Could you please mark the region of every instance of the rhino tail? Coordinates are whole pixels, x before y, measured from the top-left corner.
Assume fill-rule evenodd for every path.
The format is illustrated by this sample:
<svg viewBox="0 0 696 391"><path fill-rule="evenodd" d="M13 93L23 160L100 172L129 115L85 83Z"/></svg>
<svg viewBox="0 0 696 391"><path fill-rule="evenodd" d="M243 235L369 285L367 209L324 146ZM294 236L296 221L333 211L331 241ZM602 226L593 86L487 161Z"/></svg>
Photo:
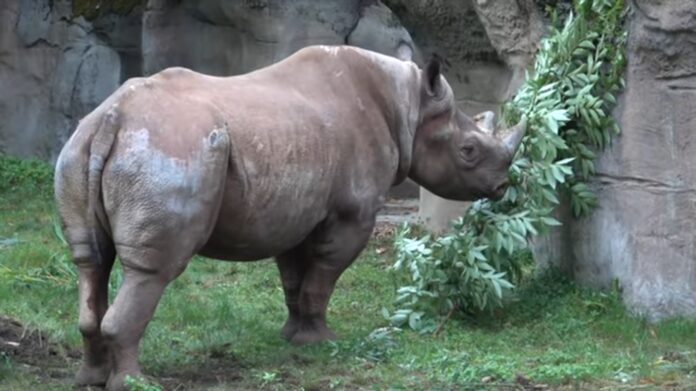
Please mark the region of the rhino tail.
<svg viewBox="0 0 696 391"><path fill-rule="evenodd" d="M117 108L113 106L103 117L101 123L92 140L90 147L90 154L88 168L87 220L90 237L90 244L91 250L94 255L93 259L99 264L103 262L102 256L107 234L109 227L102 199L102 191L101 187L102 175L105 163L111 152L117 132L120 126Z"/></svg>

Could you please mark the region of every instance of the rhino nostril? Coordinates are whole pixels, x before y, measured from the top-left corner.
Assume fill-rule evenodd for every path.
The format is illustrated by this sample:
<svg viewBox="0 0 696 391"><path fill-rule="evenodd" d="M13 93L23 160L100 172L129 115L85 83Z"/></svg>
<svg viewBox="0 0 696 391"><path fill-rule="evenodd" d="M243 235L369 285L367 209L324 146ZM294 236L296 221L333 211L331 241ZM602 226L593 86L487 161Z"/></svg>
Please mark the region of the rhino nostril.
<svg viewBox="0 0 696 391"><path fill-rule="evenodd" d="M497 186L496 187L494 190L496 193L504 191L507 187L509 183L507 179L505 180Z"/></svg>
<svg viewBox="0 0 696 391"><path fill-rule="evenodd" d="M490 194L489 198L493 199L494 200L498 200L502 198L507 190L508 182L507 180L506 180L502 182L497 186L496 186Z"/></svg>

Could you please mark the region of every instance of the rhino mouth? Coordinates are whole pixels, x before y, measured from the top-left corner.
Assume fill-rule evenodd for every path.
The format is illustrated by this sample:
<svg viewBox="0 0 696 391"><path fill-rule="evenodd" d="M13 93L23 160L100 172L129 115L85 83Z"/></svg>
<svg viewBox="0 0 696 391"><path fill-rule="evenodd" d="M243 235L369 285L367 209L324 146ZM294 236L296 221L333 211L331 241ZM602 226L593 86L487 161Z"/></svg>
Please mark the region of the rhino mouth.
<svg viewBox="0 0 696 391"><path fill-rule="evenodd" d="M490 192L489 198L496 201L501 199L505 194L507 190L509 183L507 179L505 179Z"/></svg>

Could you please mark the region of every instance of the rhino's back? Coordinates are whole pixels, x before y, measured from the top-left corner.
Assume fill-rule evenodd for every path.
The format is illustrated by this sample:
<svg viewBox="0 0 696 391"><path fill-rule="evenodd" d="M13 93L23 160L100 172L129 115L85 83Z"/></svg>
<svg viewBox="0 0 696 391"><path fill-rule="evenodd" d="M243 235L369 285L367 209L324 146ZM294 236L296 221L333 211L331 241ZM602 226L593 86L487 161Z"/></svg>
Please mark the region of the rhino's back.
<svg viewBox="0 0 696 391"><path fill-rule="evenodd" d="M203 254L226 259L256 259L272 256L296 246L330 214L340 214L348 211L373 210L379 195L388 189L393 177L397 157L380 111L361 90L340 59L334 57L311 57L317 50L310 50L286 61L244 77L230 79L231 88L217 94L228 119L231 143L231 163L219 219Z"/></svg>

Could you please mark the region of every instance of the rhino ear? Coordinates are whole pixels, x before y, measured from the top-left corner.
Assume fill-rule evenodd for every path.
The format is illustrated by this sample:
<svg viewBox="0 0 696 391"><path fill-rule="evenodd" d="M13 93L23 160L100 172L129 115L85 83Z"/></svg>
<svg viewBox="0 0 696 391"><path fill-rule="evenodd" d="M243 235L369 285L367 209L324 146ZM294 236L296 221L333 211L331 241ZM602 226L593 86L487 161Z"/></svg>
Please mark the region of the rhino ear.
<svg viewBox="0 0 696 391"><path fill-rule="evenodd" d="M440 58L437 56L433 56L429 61L426 67L425 74L425 86L427 93L431 96L437 97L441 95L442 89L441 74L442 64Z"/></svg>

